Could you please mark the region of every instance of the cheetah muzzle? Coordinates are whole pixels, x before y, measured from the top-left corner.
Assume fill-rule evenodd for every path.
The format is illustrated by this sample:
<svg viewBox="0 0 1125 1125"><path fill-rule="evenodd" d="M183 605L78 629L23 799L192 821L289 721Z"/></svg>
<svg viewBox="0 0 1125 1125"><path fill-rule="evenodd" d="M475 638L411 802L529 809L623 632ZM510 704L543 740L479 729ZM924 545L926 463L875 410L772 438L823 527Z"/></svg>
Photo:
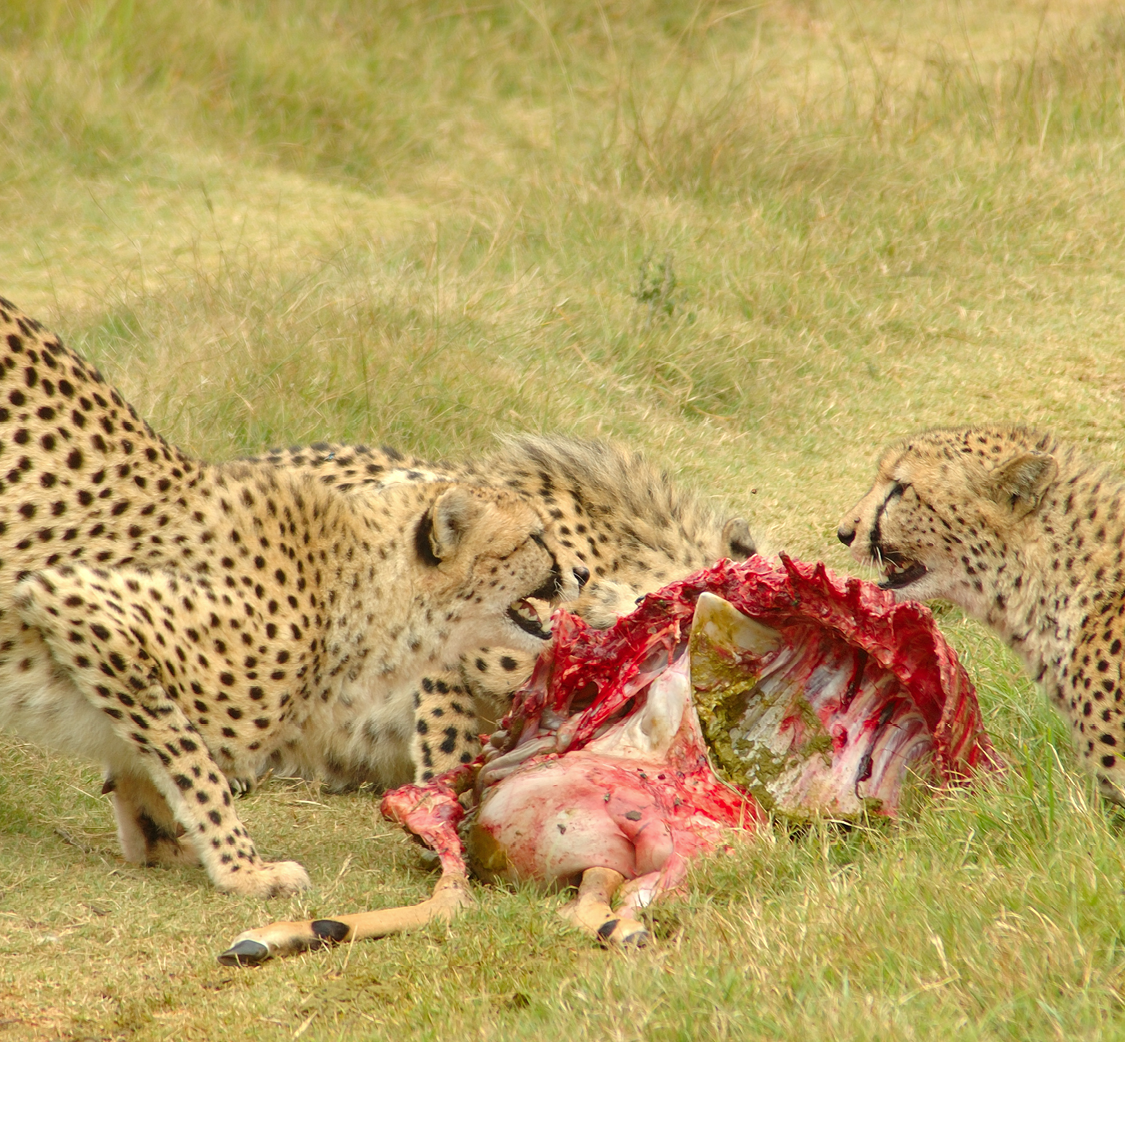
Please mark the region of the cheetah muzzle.
<svg viewBox="0 0 1125 1125"><path fill-rule="evenodd" d="M528 599L519 599L507 608L507 617L520 629L539 640L548 640L551 635L550 630L544 628L537 612ZM553 600L549 597L545 597L543 587L532 596L544 600ZM554 589L553 583L550 589Z"/></svg>
<svg viewBox="0 0 1125 1125"><path fill-rule="evenodd" d="M878 584L882 589L893 590L904 590L924 577L928 570L923 564L911 561L896 551L884 548L875 556L876 562L881 562L884 576Z"/></svg>
<svg viewBox="0 0 1125 1125"><path fill-rule="evenodd" d="M912 562L908 559L904 559L897 551L882 551L883 577L879 584L882 589L905 589L926 576L926 567L922 566L920 562Z"/></svg>

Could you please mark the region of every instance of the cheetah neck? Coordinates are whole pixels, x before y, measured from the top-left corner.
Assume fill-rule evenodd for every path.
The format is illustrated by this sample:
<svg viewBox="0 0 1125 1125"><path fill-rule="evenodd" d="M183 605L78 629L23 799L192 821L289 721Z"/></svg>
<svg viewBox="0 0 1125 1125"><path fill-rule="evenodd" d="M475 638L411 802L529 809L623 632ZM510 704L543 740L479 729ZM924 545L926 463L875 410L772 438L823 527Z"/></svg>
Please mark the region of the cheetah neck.
<svg viewBox="0 0 1125 1125"><path fill-rule="evenodd" d="M1077 646L1107 604L1125 600L1125 487L1070 454L1061 455L1059 479L1047 492L1039 509L1018 526L1018 533L1000 546L1001 561L985 611L979 614L1024 660L1032 677L1043 683L1052 699L1058 703L1065 695L1065 683Z"/></svg>

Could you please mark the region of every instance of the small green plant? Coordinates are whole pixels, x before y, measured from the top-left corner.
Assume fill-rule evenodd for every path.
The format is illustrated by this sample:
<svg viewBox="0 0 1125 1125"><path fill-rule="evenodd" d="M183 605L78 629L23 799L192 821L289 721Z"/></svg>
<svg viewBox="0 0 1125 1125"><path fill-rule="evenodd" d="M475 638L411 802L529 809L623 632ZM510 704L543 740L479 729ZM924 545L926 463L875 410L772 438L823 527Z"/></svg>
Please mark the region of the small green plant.
<svg viewBox="0 0 1125 1125"><path fill-rule="evenodd" d="M646 308L645 329L651 328L655 316L660 313L671 318L676 306L673 296L677 281L673 267L673 257L671 253L665 254L659 265L653 266L653 256L651 252L643 258L639 268L637 285L633 295L637 302Z"/></svg>

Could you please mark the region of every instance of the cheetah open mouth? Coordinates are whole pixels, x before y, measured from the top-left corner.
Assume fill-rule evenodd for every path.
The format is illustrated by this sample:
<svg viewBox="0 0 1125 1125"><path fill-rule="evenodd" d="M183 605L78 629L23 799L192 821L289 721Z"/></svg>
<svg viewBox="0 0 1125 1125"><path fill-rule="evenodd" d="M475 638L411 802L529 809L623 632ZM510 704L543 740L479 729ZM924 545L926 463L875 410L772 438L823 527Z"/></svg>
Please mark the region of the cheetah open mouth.
<svg viewBox="0 0 1125 1125"><path fill-rule="evenodd" d="M540 617L531 604L527 599L518 599L512 603L507 610L507 616L520 629L541 640L549 640L551 636L550 630L544 630Z"/></svg>
<svg viewBox="0 0 1125 1125"><path fill-rule="evenodd" d="M911 584L920 579L927 573L927 569L923 564L914 562L895 552L881 549L879 561L883 565L884 577L878 584L881 589L900 589Z"/></svg>

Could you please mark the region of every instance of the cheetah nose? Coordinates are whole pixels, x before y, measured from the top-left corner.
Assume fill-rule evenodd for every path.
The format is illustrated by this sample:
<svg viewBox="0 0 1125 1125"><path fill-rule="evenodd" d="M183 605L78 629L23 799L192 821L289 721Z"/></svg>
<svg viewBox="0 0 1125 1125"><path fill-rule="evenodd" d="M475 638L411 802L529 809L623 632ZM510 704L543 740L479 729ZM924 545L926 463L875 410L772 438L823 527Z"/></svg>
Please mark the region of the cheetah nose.
<svg viewBox="0 0 1125 1125"><path fill-rule="evenodd" d="M583 566L573 567L573 573L580 590L586 585L590 577L590 573L589 569Z"/></svg>
<svg viewBox="0 0 1125 1125"><path fill-rule="evenodd" d="M844 527L842 526L837 529L837 536L843 545L850 546L856 538L856 531L854 527Z"/></svg>

